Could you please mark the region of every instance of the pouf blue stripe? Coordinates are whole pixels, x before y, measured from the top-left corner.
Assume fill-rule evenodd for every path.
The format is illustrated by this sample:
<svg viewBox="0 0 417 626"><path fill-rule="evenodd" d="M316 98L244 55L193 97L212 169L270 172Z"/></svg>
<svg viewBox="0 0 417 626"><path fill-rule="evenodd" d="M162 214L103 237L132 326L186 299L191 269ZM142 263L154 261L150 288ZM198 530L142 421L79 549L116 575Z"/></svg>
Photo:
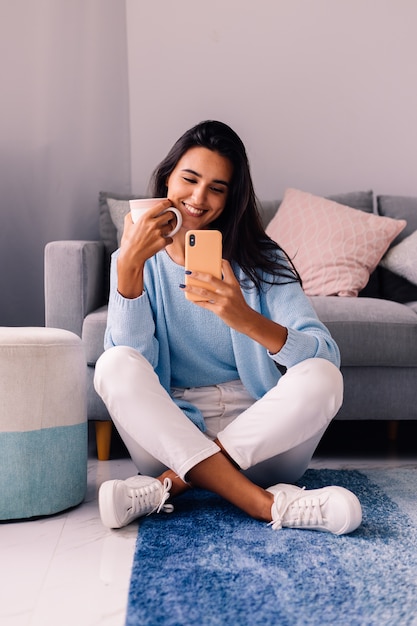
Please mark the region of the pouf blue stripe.
<svg viewBox="0 0 417 626"><path fill-rule="evenodd" d="M87 421L76 425L54 427L38 430L22 432L0 432L0 519L4 520L19 519L52 514L79 504L85 497L87 482Z"/></svg>

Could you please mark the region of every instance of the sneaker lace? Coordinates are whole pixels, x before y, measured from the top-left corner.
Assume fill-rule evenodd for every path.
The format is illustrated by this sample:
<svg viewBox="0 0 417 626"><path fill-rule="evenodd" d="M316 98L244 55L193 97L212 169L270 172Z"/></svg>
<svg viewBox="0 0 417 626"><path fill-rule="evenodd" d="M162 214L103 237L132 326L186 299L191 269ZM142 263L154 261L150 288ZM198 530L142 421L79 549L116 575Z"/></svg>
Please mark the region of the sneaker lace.
<svg viewBox="0 0 417 626"><path fill-rule="evenodd" d="M171 504L166 504L166 502L170 496L170 489L172 485L172 482L170 478L166 477L163 483L163 489L160 502L158 506L155 510L158 514L162 510L163 512L168 513L172 513L174 510L174 506Z"/></svg>
<svg viewBox="0 0 417 626"><path fill-rule="evenodd" d="M324 521L321 507L323 503L321 502L319 497L305 496L297 496L285 502L286 497L284 493L279 493L275 504L276 518L269 523L273 530L280 530L284 522L286 526L298 527L299 526L317 526L323 525Z"/></svg>
<svg viewBox="0 0 417 626"><path fill-rule="evenodd" d="M132 515L140 514L143 510L153 506L155 501L155 487L156 483L144 486L140 488L140 493L135 495L132 499L131 508ZM172 485L171 479L165 477L162 487L162 492L160 502L155 506L152 509L148 514L149 515L155 512L159 513L162 511L169 513L173 512L174 508L172 504L166 504L166 501L170 498L170 493L169 491Z"/></svg>

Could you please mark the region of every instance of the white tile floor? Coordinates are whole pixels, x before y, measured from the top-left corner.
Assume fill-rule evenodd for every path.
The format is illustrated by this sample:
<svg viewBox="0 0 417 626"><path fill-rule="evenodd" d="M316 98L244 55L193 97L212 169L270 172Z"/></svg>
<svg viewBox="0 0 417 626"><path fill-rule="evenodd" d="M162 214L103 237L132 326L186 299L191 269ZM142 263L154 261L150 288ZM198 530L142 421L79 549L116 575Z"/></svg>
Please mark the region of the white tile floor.
<svg viewBox="0 0 417 626"><path fill-rule="evenodd" d="M137 523L116 532L108 531L100 522L97 504L97 489L102 482L111 478L124 478L135 473L135 467L127 458L102 462L90 457L88 468L88 487L85 501L78 507L51 517L33 521L6 523L0 525L1 582L0 589L0 625L8 626L118 626L123 624L133 551L137 534Z"/></svg>
<svg viewBox="0 0 417 626"><path fill-rule="evenodd" d="M35 521L0 523L1 582L0 587L0 626L122 626L124 621L132 558L137 534L137 523L117 531L110 531L103 527L99 519L97 503L97 489L103 481L113 478L125 478L136 473L133 463L123 455L106 462L97 461L93 449L89 455L87 496L84 502L74 509L51 517ZM395 467L400 466L417 467L417 446L416 452L399 454L395 452L357 455L353 454L332 455L326 451L315 456L311 464L312 468L346 468Z"/></svg>

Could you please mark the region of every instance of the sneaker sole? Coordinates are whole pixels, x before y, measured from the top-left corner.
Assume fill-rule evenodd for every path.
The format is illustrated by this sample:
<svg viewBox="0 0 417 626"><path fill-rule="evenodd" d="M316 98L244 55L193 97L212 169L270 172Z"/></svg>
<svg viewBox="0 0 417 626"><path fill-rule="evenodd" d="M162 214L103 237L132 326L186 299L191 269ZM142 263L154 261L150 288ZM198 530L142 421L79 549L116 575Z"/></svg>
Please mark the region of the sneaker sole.
<svg viewBox="0 0 417 626"><path fill-rule="evenodd" d="M98 499L99 509L101 520L104 526L111 529L123 527L122 524L116 515L113 504L115 487L118 481L107 481L102 484L99 490Z"/></svg>

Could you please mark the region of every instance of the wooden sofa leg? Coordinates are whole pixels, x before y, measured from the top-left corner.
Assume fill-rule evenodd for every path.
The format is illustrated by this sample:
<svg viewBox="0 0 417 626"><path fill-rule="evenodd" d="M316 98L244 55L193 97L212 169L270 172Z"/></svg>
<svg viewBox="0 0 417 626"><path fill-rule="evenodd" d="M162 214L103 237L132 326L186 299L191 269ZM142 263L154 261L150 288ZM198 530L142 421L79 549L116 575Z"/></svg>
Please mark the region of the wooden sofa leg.
<svg viewBox="0 0 417 626"><path fill-rule="evenodd" d="M394 442L396 442L398 436L399 424L398 420L390 420L387 425L388 429L388 437L389 441Z"/></svg>
<svg viewBox="0 0 417 626"><path fill-rule="evenodd" d="M95 421L96 443L98 460L103 461L109 460L112 431L113 423L109 420L107 421Z"/></svg>

